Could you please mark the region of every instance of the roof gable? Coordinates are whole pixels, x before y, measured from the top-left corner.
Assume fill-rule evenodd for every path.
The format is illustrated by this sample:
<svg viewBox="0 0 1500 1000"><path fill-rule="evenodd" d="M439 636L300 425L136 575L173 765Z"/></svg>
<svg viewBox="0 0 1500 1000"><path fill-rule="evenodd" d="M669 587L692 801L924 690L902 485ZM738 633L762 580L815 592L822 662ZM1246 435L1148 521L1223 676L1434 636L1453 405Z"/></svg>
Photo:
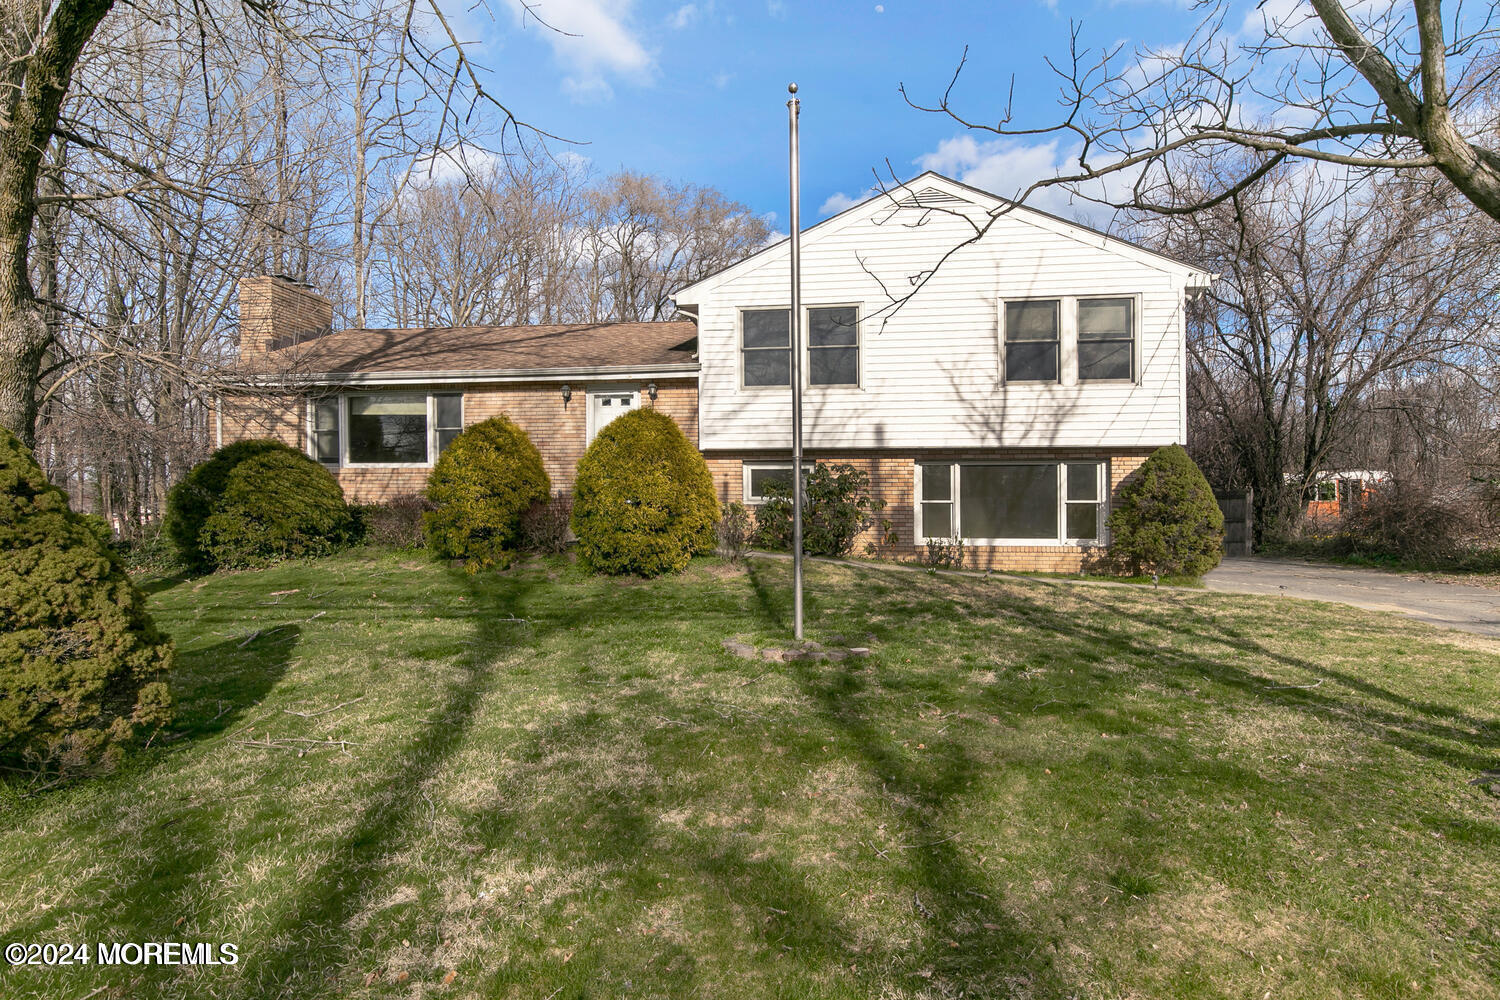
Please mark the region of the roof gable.
<svg viewBox="0 0 1500 1000"><path fill-rule="evenodd" d="M963 215L981 227L992 214L1005 209L1005 216L1061 236L1116 253L1152 267L1179 275L1191 283L1203 283L1207 276L1202 268L1090 227L1022 205L930 170L918 176L873 196L801 231L804 244L817 241L848 226L871 220L884 221L899 212L920 209ZM782 251L790 245L788 237L677 291L674 296L679 305L695 305L698 297L727 282L785 259Z"/></svg>

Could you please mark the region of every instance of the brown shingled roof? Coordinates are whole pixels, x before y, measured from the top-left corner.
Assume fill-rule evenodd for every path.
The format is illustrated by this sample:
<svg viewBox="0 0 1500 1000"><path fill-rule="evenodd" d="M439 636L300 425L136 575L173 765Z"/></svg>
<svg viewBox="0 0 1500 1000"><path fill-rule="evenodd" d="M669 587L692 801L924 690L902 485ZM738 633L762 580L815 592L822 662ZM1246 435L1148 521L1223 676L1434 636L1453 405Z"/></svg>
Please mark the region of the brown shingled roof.
<svg viewBox="0 0 1500 1000"><path fill-rule="evenodd" d="M634 369L693 365L697 331L692 322L639 322L556 325L342 330L274 351L266 358L271 367L311 374L520 372L583 369Z"/></svg>

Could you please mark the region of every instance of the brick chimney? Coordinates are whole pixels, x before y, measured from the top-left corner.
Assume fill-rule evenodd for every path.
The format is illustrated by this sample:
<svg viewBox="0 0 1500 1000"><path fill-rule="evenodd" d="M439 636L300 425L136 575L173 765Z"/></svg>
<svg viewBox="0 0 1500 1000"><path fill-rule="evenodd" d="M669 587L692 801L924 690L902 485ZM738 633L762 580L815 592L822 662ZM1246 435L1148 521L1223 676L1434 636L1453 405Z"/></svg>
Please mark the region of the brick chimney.
<svg viewBox="0 0 1500 1000"><path fill-rule="evenodd" d="M244 359L321 336L331 331L332 322L332 304L308 285L283 275L264 275L243 279L238 287L240 347L240 358Z"/></svg>

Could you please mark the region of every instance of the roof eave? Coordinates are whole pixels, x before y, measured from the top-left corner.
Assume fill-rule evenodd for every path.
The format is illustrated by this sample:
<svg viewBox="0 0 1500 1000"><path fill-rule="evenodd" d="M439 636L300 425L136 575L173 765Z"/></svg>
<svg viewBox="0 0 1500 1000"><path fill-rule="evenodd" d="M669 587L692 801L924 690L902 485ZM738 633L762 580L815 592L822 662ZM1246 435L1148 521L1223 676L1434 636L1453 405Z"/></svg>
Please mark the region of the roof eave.
<svg viewBox="0 0 1500 1000"><path fill-rule="evenodd" d="M700 366L695 362L686 364L611 366L581 366L525 369L458 369L454 370L315 372L283 375L269 374L245 381L247 385L331 385L424 384L494 382L559 381L571 378L602 380L668 376L697 377Z"/></svg>

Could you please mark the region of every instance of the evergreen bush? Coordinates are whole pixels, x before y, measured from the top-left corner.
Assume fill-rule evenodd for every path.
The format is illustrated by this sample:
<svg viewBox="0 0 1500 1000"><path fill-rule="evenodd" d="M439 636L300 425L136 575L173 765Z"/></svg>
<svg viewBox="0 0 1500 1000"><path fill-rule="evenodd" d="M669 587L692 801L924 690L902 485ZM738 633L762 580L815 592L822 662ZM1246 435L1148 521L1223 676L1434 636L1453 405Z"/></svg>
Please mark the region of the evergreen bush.
<svg viewBox="0 0 1500 1000"><path fill-rule="evenodd" d="M354 523L337 480L320 464L292 449L283 447L253 455L235 464L225 478L223 487L202 527L198 541L212 568L241 568L266 566L285 559L326 555L346 546L354 539Z"/></svg>
<svg viewBox="0 0 1500 1000"><path fill-rule="evenodd" d="M819 463L807 472L804 485L803 554L838 557L850 554L856 535L877 524L876 515L885 508L885 501L869 496L870 477L868 473L850 465ZM792 545L793 502L790 484L772 481L765 488L767 500L757 510L755 544L771 549L790 550Z"/></svg>
<svg viewBox="0 0 1500 1000"><path fill-rule="evenodd" d="M171 720L171 703L165 681L173 660L173 647L148 616L143 595L130 580L101 522L70 510L64 493L49 483L31 454L15 436L0 428L0 767L66 772L115 762L125 745L143 731L154 730Z"/></svg>
<svg viewBox="0 0 1500 1000"><path fill-rule="evenodd" d="M170 490L161 528L175 548L180 562L189 572L208 572L215 568L212 558L204 548L202 534L204 524L218 507L231 474L242 461L269 453L300 454L281 442L272 440L243 440L226 445L216 450L208 459L191 469L185 477Z"/></svg>
<svg viewBox="0 0 1500 1000"><path fill-rule="evenodd" d="M441 557L464 560L470 571L490 565L509 565L520 546L521 516L535 504L547 500L551 485L539 453L526 432L504 415L473 425L454 438L439 458L428 481L427 496L437 507L422 516L428 547Z"/></svg>
<svg viewBox="0 0 1500 1000"><path fill-rule="evenodd" d="M713 552L719 509L711 475L702 456L671 418L653 409L640 409L619 416L600 431L579 463L571 522L582 561L598 573L652 576L683 570L693 555Z"/></svg>
<svg viewBox="0 0 1500 1000"><path fill-rule="evenodd" d="M1117 570L1128 575L1141 573L1199 576L1218 565L1222 555L1224 518L1206 478L1181 446L1173 445L1157 449L1120 491L1120 502L1107 521L1111 533L1110 556Z"/></svg>

